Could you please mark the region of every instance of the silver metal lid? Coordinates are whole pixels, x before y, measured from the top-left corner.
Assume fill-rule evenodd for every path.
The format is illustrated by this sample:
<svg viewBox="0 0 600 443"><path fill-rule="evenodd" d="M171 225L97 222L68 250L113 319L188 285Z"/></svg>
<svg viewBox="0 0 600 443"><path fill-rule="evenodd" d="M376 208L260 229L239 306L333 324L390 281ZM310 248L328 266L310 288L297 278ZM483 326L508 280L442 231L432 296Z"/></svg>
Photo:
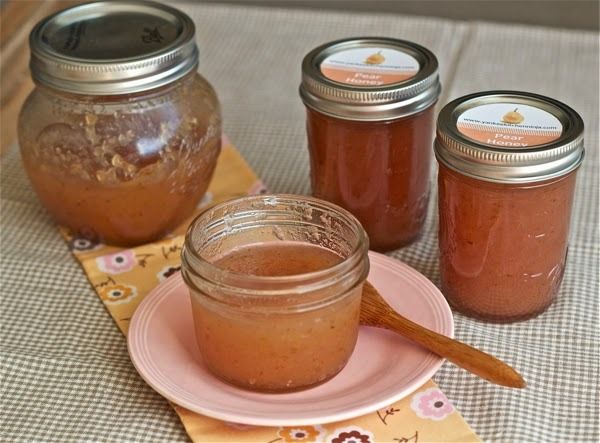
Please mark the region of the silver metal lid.
<svg viewBox="0 0 600 443"><path fill-rule="evenodd" d="M411 42L397 39L376 37L363 37L339 40L322 45L306 55L302 63L302 82L300 88L300 95L306 106L314 109L321 113L342 119L366 121L377 121L394 119L411 115L424 110L436 102L441 91L438 72L438 63L434 54L426 48Z"/></svg>
<svg viewBox="0 0 600 443"><path fill-rule="evenodd" d="M125 1L102 1L84 4L64 10L41 21L35 26L30 35L31 60L30 67L34 80L49 87L78 94L101 95L114 95L144 91L168 84L196 69L198 61L198 51L195 41L195 28L191 19L181 11L159 3L129 0Z"/></svg>
<svg viewBox="0 0 600 443"><path fill-rule="evenodd" d="M449 103L441 110L437 122L437 135L434 149L438 161L461 174L486 181L505 183L516 183L539 182L564 175L576 169L584 158L583 120L572 108L556 100L532 93L512 91L488 91L464 96Z"/></svg>

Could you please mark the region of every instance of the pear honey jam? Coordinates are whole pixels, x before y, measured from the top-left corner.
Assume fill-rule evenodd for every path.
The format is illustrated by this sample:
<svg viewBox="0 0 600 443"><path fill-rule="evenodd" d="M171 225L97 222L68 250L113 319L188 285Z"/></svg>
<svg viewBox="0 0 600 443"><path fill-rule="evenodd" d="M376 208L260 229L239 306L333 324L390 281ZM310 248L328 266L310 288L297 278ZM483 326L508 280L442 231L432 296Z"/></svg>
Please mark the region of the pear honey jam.
<svg viewBox="0 0 600 443"><path fill-rule="evenodd" d="M488 321L507 322L530 318L546 310L556 298L566 266L569 230L577 172L584 156L582 119L574 110L559 101L531 93L507 91L494 91L474 94L457 99L445 106L438 116L435 151L439 164L438 184L439 212L439 254L442 291L453 308L468 315Z"/></svg>
<svg viewBox="0 0 600 443"><path fill-rule="evenodd" d="M22 107L18 122L19 142L24 168L40 201L57 222L78 237L119 246L134 246L158 240L171 232L192 215L209 186L221 151L221 110L215 90L198 72L199 56L194 23L186 14L165 4L127 0L86 3L66 9L39 22L30 33L31 74L36 85Z"/></svg>
<svg viewBox="0 0 600 443"><path fill-rule="evenodd" d="M441 90L437 59L431 51L413 42L389 38L366 37L340 40L324 44L305 55L302 65L302 81L300 95L306 107L306 126L313 195L344 207L357 217L369 235L371 248L378 251L389 251L412 243L421 236L426 218L430 189L430 171L435 118L434 109Z"/></svg>

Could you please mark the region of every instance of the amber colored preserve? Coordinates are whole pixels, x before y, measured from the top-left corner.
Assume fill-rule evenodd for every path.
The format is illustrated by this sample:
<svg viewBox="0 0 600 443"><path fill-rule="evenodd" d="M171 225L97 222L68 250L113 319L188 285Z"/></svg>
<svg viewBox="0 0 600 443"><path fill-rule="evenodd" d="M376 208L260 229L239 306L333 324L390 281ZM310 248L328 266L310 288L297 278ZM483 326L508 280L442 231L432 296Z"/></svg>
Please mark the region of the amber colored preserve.
<svg viewBox="0 0 600 443"><path fill-rule="evenodd" d="M291 392L322 383L336 375L345 366L353 351L357 339L362 288L369 270L367 237L358 220L345 210L330 203L310 197L285 195L247 197L222 203L202 213L188 229L182 254L182 274L190 293L198 348L205 364L218 378L245 389L268 392Z"/></svg>
<svg viewBox="0 0 600 443"><path fill-rule="evenodd" d="M524 185L510 185L487 182L462 176L440 164L439 178L440 246L440 266L443 293L454 308L471 316L494 321L512 321L534 316L547 308L555 298L561 283L567 257L569 224L575 184L575 173L549 181Z"/></svg>
<svg viewBox="0 0 600 443"><path fill-rule="evenodd" d="M574 110L555 100L534 94L510 91L490 91L459 98L445 106L439 114L435 150L439 165L438 183L439 229L439 257L442 291L454 309L478 319L496 322L509 322L523 320L537 315L547 309L557 297L567 262L569 229L577 172L584 156L582 120Z"/></svg>
<svg viewBox="0 0 600 443"><path fill-rule="evenodd" d="M231 313L226 314L220 309L214 309L192 297L192 304L197 340L205 361L213 373L228 382L248 388L264 391L292 390L324 382L334 376L344 367L354 348L357 339L361 289L357 287L347 293L342 301L317 309L293 314L278 314L253 316ZM327 249L306 244L278 243L245 246L230 252L214 264L221 268L250 275L273 276L286 276L322 270L340 262L342 258ZM282 297L281 303L285 304L286 300Z"/></svg>
<svg viewBox="0 0 600 443"><path fill-rule="evenodd" d="M159 239L177 227L192 214L208 187L221 149L221 119L218 99L211 85L196 72L198 61L194 24L188 16L166 4L124 3L117 2L102 2L73 6L39 22L30 34L31 73L36 85L22 107L18 124L19 141L24 167L41 202L58 223L79 237L90 237L106 243L124 246L138 245ZM152 42L139 37L152 29L161 29L162 37Z"/></svg>
<svg viewBox="0 0 600 443"><path fill-rule="evenodd" d="M359 219L369 236L372 250L386 251L407 245L420 237L426 217L430 186L431 147L434 131L434 106L440 93L436 56L425 48L411 42L388 38L351 38L327 43L311 51L303 60L300 94L307 109L306 127L311 170L312 191L314 196L333 202L347 209Z"/></svg>
<svg viewBox="0 0 600 443"><path fill-rule="evenodd" d="M434 116L433 107L418 114L392 121L374 122L346 121L324 115L310 109L307 112L307 133L310 156L312 189L315 196L335 203L351 211L359 220L369 235L370 243L374 250L390 250L410 243L420 236L426 216L430 186L431 145L433 138Z"/></svg>
<svg viewBox="0 0 600 443"><path fill-rule="evenodd" d="M157 90L152 98L175 101L165 105L149 106L140 114L139 109L148 104L148 97L128 97L117 104L109 97L99 97L84 103L40 87L29 97L21 114L19 129L22 159L30 181L40 200L56 221L78 235L91 236L105 243L127 246L145 243L162 237L190 216L208 187L221 149L220 118L203 115L204 110L181 103L181 95L201 97L197 83L199 77L193 75L181 80L178 86ZM107 103L120 110L102 115L88 113L97 105L107 106ZM52 102L64 102L68 108L52 107ZM132 112L133 104L139 106Z"/></svg>

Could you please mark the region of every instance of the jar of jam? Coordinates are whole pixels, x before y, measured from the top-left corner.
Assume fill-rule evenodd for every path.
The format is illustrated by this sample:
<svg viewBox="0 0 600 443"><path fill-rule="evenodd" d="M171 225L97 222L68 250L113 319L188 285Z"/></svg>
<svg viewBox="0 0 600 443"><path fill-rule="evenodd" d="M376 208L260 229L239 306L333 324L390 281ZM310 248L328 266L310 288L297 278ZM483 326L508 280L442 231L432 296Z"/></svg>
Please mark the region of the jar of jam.
<svg viewBox="0 0 600 443"><path fill-rule="evenodd" d="M202 213L188 229L182 254L182 275L189 289L198 347L206 365L216 376L229 383L255 391L280 392L295 391L322 383L334 376L344 367L355 347L358 331L362 287L369 270L367 237L359 222L348 212L330 203L307 197L287 195L268 195L241 198L218 205Z"/></svg>
<svg viewBox="0 0 600 443"><path fill-rule="evenodd" d="M435 151L439 164L439 242L442 291L455 310L480 319L498 322L510 322L530 318L544 311L555 299L563 276L567 255L569 227L577 170L584 156L583 137L583 121L575 111L561 102L536 94L507 91L494 91L474 94L457 99L445 106L439 115Z"/></svg>
<svg viewBox="0 0 600 443"><path fill-rule="evenodd" d="M34 189L49 212L58 222L84 237L90 236L107 243L122 245L135 245L160 238L190 216L208 187L220 151L221 123L219 103L212 87L197 73L198 57L194 25L189 17L177 10L162 4L137 1L108 1L84 4L65 10L45 19L35 26L30 36L31 70L36 87L26 100L19 117L18 130L23 163Z"/></svg>
<svg viewBox="0 0 600 443"><path fill-rule="evenodd" d="M415 43L388 38L353 38L328 43L313 50L303 59L300 95L307 109L307 133L310 158L312 191L315 196L335 203L350 211L360 220L369 236L372 249L382 251L391 250L408 244L419 238L425 221L429 196L434 116L434 106L440 93L437 58L429 50Z"/></svg>

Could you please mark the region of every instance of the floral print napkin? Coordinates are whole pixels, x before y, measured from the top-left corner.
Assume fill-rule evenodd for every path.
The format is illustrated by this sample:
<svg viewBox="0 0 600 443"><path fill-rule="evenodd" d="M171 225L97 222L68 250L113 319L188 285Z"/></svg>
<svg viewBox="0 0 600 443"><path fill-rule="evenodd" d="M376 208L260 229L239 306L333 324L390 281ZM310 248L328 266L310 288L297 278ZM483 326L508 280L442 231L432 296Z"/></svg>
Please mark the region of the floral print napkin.
<svg viewBox="0 0 600 443"><path fill-rule="evenodd" d="M479 440L440 389L431 380L408 397L386 408L365 416L346 421L318 426L260 427L224 422L197 414L177 405L172 404L193 442L231 442L292 443L315 442L342 443L405 442L475 442ZM154 287L180 269L180 251L183 244L183 236L189 220L164 240L130 249L123 249L100 244L93 239L79 237L62 228L61 231L74 255L83 267L92 285L122 332L127 335L129 322L137 306ZM208 205L239 196L265 192L264 186L245 162L235 147L225 140L214 177L207 193L198 206L198 211Z"/></svg>

